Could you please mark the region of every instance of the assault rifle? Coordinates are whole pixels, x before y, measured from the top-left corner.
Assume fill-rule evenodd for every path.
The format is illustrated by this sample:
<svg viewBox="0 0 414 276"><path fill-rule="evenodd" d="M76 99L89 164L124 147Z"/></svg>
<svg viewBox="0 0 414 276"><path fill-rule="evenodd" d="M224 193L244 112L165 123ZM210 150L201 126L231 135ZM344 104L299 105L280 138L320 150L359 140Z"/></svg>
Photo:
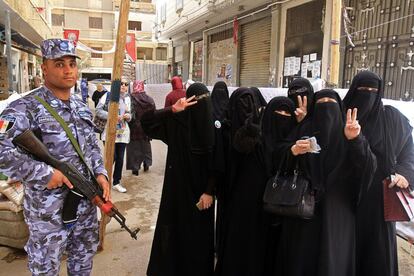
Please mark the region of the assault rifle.
<svg viewBox="0 0 414 276"><path fill-rule="evenodd" d="M68 196L73 198L73 194L77 194L76 192L80 193L80 197L85 196L95 205L101 209L107 216L115 218L124 229L130 234L132 238L137 239L137 233L141 230L138 228L133 231L128 228L125 223L126 221L125 217L122 215L111 201L106 201L103 197L103 191L99 184L94 176L90 175L88 179L71 164L58 160L51 155L46 147L35 135L31 130L27 130L13 139L13 143L31 154L39 160L61 171L68 179L74 187L75 193L69 193ZM71 209L75 208L74 210L70 210L67 212L76 214L77 204L69 205ZM65 203L68 201L66 198Z"/></svg>

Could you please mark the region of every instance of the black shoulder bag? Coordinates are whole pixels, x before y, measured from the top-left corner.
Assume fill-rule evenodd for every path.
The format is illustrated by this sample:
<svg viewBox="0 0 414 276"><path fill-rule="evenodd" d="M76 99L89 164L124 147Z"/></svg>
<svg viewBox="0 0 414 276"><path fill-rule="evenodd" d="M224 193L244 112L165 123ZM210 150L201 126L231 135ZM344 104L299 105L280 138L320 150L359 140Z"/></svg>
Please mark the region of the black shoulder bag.
<svg viewBox="0 0 414 276"><path fill-rule="evenodd" d="M304 219L310 219L314 217L315 198L315 194L308 179L304 177L299 169L299 161L297 160L295 165L294 174L287 174L286 171L282 171L283 163L285 162L282 161L275 176L270 178L267 182L263 196L264 210L275 215L281 216L301 218Z"/></svg>

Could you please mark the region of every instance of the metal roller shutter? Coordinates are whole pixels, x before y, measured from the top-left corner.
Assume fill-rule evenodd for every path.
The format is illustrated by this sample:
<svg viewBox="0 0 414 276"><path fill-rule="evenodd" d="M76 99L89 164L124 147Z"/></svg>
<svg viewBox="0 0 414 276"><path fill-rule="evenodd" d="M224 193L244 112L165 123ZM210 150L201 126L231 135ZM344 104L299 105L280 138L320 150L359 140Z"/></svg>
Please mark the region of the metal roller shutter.
<svg viewBox="0 0 414 276"><path fill-rule="evenodd" d="M271 30L271 17L267 17L244 25L243 24L241 30L240 61L240 86L252 86L265 87L269 85L270 48Z"/></svg>

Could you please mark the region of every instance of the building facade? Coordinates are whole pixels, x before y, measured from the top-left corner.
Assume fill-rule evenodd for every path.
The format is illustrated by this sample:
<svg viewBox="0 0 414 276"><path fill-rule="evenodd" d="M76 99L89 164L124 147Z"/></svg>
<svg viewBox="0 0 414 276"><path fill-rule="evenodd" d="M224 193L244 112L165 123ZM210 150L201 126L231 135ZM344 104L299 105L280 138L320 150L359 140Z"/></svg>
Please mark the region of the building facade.
<svg viewBox="0 0 414 276"><path fill-rule="evenodd" d="M135 39L135 79L146 80L146 83L164 83L168 81L167 50L168 44L156 40L154 33L154 26L156 11L155 1L147 0L132 0L130 3L130 8L128 22L128 37ZM116 18L119 18L119 9L120 1L114 1L114 8L116 12Z"/></svg>
<svg viewBox="0 0 414 276"><path fill-rule="evenodd" d="M179 0L173 1L157 0L156 38L169 41L170 53L169 61L175 75L182 75L184 80L190 78L211 85L222 79L230 86L286 87L293 78L301 76L312 80L319 79L327 80L329 76L332 16L332 0L290 0L280 1L260 0L256 1L242 0ZM353 76L361 69L370 69L380 74L386 83L385 94L387 98L411 100L414 88L411 62L414 27L413 22L414 1L396 1L391 0L379 1L364 0L358 1L348 0L343 2L343 16L346 23L342 23L340 87L348 87ZM349 41L354 41L352 47Z"/></svg>
<svg viewBox="0 0 414 276"><path fill-rule="evenodd" d="M42 40L52 36L50 11L51 5L50 1L46 0L24 0L18 1L4 0L0 0L0 98L6 98L9 90L20 92L24 92L33 88L33 79L36 75L40 75L41 54L38 46ZM6 10L9 14L11 31L11 60L8 61L6 55L6 32L5 28L7 19ZM10 89L8 79L10 74L12 75L12 83ZM11 72L7 72L9 71L7 66L10 61L11 65Z"/></svg>

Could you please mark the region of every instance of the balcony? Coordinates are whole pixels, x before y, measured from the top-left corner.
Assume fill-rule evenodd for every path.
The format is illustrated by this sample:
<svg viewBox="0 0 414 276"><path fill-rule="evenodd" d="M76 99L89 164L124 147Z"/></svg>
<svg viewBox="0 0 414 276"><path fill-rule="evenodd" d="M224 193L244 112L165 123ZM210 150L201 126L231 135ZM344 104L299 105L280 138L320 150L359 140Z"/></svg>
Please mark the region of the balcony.
<svg viewBox="0 0 414 276"><path fill-rule="evenodd" d="M130 10L137 12L150 13L155 14L156 10L155 4L143 2L132 2L131 0L130 5ZM120 6L121 0L115 0L114 3L114 7L117 11L118 10Z"/></svg>
<svg viewBox="0 0 414 276"><path fill-rule="evenodd" d="M0 24L5 25L5 21L4 10L9 9L10 11L11 27L14 31L19 33L36 45L40 44L42 40L52 36L52 30L50 24L48 23L50 11L49 8L51 4L47 1L14 0L0 0L0 10L2 13L0 17Z"/></svg>

